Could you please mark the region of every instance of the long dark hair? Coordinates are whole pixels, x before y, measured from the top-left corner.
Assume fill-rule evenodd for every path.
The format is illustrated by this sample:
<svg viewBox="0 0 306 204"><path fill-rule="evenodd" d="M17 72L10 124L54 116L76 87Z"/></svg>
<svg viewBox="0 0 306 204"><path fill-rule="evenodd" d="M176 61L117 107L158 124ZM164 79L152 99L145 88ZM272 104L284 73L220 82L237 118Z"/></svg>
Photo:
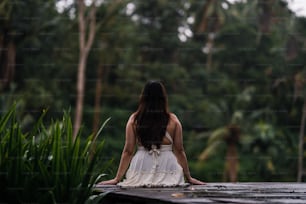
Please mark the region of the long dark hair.
<svg viewBox="0 0 306 204"><path fill-rule="evenodd" d="M146 149L151 150L152 145L156 145L157 148L159 148L165 135L167 126L169 119L168 103L166 91L162 83L157 81L149 81L145 86L143 90L141 95L139 104L138 109L135 116L136 132L137 137L140 142Z"/></svg>

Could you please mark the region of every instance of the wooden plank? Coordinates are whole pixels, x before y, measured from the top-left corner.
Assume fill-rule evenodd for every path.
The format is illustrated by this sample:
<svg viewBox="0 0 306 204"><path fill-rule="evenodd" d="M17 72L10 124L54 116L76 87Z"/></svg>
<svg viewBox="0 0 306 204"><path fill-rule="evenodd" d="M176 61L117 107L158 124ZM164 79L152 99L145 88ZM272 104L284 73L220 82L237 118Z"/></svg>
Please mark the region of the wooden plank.
<svg viewBox="0 0 306 204"><path fill-rule="evenodd" d="M147 204L160 203L232 203L299 203L306 203L306 183L268 183L209 183L206 185L201 185L184 187L162 188L121 188L117 186L96 186L95 190L97 193L102 192L109 192L103 201L103 203L143 203Z"/></svg>

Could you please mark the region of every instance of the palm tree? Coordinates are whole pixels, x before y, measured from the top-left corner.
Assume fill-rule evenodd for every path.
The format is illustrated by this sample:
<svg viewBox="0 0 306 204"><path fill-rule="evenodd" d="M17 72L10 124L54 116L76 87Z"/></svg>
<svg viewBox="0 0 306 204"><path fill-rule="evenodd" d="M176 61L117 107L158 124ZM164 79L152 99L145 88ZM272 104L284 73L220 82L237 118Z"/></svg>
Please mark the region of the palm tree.
<svg viewBox="0 0 306 204"><path fill-rule="evenodd" d="M237 180L239 160L238 159L238 152L237 147L240 141L242 135L242 129L246 130L244 134L246 134L249 126L246 122L250 122L252 119L246 119L246 116L244 115L244 111L239 108L245 107L242 104L246 105L251 99L252 95L255 90L253 86L248 87L241 93L236 96L234 103L226 103L225 105L221 105L219 112L223 113L220 117L225 118L223 126L212 131L209 138L207 146L198 157L200 161L204 161L212 154L224 144L226 145L226 152L223 179L225 181L236 182ZM231 117L226 117L227 114Z"/></svg>
<svg viewBox="0 0 306 204"><path fill-rule="evenodd" d="M284 12L288 13L289 11L288 7L286 2L282 0L258 0L258 20L259 30L263 33L269 33L271 30L273 25L274 25L283 21L283 18L278 18L283 15Z"/></svg>
<svg viewBox="0 0 306 204"><path fill-rule="evenodd" d="M207 39L206 44L204 50L207 54L207 61L206 65L209 72L210 71L212 67L212 56L213 52L214 42L216 35L221 28L221 26L225 23L226 17L226 13L224 7L225 4L230 4L225 0L207 0L200 9L198 13L198 19L195 25L195 29L197 34L207 34Z"/></svg>
<svg viewBox="0 0 306 204"><path fill-rule="evenodd" d="M209 139L207 148L200 154L199 159L200 160L202 161L207 159L212 152L216 150L220 144L224 143L225 142L226 143L227 151L225 159L225 164L223 176L223 180L226 181L235 182L237 181L238 169L239 160L238 159L238 153L237 146L239 142L241 131L239 125L235 124L231 124L224 127L222 127L213 131Z"/></svg>
<svg viewBox="0 0 306 204"><path fill-rule="evenodd" d="M50 27L52 20L54 23L55 17L51 16L54 2L50 0L45 1L35 0L31 1L31 7L28 9L22 9L27 3L21 0L17 0L13 2L9 0L1 0L0 3L0 68L1 66L0 75L0 92L8 88L11 83L14 79L16 72L16 60L18 56L20 59L19 53L17 53L18 46L24 42L28 38L38 38L40 32L44 29ZM24 19L30 18L37 14L37 12L41 14L37 21L26 21L26 26Z"/></svg>

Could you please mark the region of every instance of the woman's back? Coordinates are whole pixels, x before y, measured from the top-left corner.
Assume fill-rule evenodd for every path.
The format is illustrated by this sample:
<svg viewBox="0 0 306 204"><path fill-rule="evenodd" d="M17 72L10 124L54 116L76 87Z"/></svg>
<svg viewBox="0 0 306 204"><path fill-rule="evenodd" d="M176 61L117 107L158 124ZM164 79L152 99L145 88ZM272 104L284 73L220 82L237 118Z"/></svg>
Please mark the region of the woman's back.
<svg viewBox="0 0 306 204"><path fill-rule="evenodd" d="M160 82L150 81L145 86L142 92L137 110L129 119L126 126L125 143L121 157L117 173L115 178L101 183L102 184L117 184L123 186L170 186L185 185L184 174L188 181L194 184L200 184L204 183L191 177L189 170L186 156L183 147L182 128L180 122L173 113L169 113L168 108L167 94L164 87ZM126 179L122 182L118 183L125 173L127 168ZM135 145L137 144L137 151L134 156Z"/></svg>
<svg viewBox="0 0 306 204"><path fill-rule="evenodd" d="M161 145L168 145L173 144L174 137L176 133L175 130L175 129L178 125L178 120L175 114L171 113L168 115L170 115L168 123L166 128L165 135L162 139ZM133 113L131 117L132 121L134 121L133 124L133 128L135 133L136 133L135 129L136 129L135 117L135 113ZM141 143L138 139L136 144L141 145ZM170 140L167 136L166 138L166 136L167 132L171 138ZM137 140L137 137L136 138Z"/></svg>

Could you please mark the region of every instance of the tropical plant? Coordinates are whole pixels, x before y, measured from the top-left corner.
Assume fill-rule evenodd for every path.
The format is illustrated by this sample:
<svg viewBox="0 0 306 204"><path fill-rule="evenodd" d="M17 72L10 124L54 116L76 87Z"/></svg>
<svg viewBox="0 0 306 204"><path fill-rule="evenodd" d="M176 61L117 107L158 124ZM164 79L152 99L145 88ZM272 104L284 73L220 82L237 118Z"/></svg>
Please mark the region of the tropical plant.
<svg viewBox="0 0 306 204"><path fill-rule="evenodd" d="M251 100L253 92L256 90L252 86L245 89L242 93L238 94L232 104L220 104L221 111L217 111L222 114L223 122L224 126L219 127L212 131L208 140L207 146L202 152L199 156L199 160L202 161L206 160L209 156L217 151L222 145L226 147L225 167L224 168L223 180L226 181L237 182L239 160L238 162L238 152L237 147L239 143L242 129L245 131L243 134L247 134L246 130L249 125L245 123L246 119L247 118L243 109ZM248 116L251 118L254 116ZM233 112L230 110L234 110Z"/></svg>
<svg viewBox="0 0 306 204"><path fill-rule="evenodd" d="M217 150L219 146L225 142L227 148L227 152L226 154L224 171L223 176L223 180L226 181L235 182L237 181L238 169L238 163L239 165L237 147L240 137L240 127L236 125L232 124L231 125L214 130L211 135L208 141L207 148L200 154L199 159L202 161L206 160L213 152Z"/></svg>
<svg viewBox="0 0 306 204"><path fill-rule="evenodd" d="M101 131L106 123L102 125L97 135L90 135L83 144L80 131L73 141L73 130L69 114L65 113L61 121L53 121L47 128L42 121L46 111L44 111L31 131L23 133L19 123L16 119L15 105L5 114L1 116L0 123L0 169L1 173L0 178L0 191L1 193L0 202L9 203L57 203L61 202L74 203L83 203L92 195L93 186L98 179L102 176L96 171L95 167L99 153L100 153L104 142L97 142L97 136ZM90 152L95 144L95 152ZM99 171L103 170L103 166Z"/></svg>

